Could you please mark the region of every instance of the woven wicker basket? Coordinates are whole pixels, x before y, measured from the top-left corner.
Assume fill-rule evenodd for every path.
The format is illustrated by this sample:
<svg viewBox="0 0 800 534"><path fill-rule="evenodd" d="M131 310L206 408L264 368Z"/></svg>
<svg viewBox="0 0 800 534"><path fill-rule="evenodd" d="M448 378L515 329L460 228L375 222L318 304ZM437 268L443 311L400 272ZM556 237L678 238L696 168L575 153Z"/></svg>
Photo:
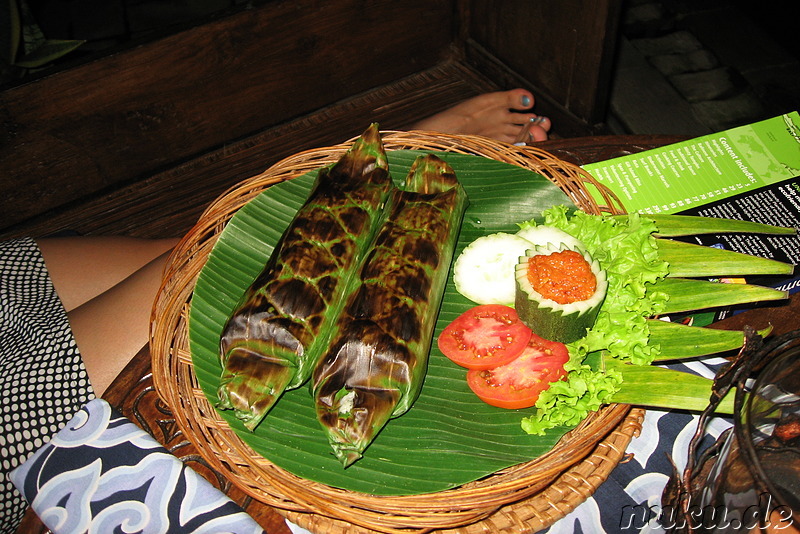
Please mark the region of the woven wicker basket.
<svg viewBox="0 0 800 534"><path fill-rule="evenodd" d="M303 152L280 161L265 172L243 182L223 194L208 209L172 253L152 316L151 343L153 377L158 393L171 409L181 429L211 465L251 497L272 506L293 522L313 532L338 533L449 531L462 533L533 532L552 524L590 496L622 459L628 442L640 429L644 411L621 405L609 405L590 415L578 427L564 436L550 451L540 457L454 489L431 494L390 497L356 493L302 479L274 465L255 452L234 433L204 396L194 375L188 341L187 321L194 284L220 232L236 211L269 186L335 162L352 143ZM517 147L479 137L442 135L417 132L383 132L383 141L387 150L412 149L453 152L483 156L533 170L554 182L583 210L590 213L619 213L624 210L616 197L578 167L559 160L546 152L530 147ZM587 191L590 186L601 192L604 204L598 204Z"/></svg>

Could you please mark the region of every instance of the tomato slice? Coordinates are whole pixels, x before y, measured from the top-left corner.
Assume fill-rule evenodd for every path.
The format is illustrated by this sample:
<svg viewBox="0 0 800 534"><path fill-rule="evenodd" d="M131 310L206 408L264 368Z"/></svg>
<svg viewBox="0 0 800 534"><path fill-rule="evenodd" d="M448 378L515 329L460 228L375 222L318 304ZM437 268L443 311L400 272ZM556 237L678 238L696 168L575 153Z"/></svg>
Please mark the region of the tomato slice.
<svg viewBox="0 0 800 534"><path fill-rule="evenodd" d="M521 322L515 310L511 307L497 304L488 304L474 307L460 315L443 330L438 340L438 346L442 353L458 365L471 369L490 369L514 360L525 349L532 334L529 328Z"/></svg>
<svg viewBox="0 0 800 534"><path fill-rule="evenodd" d="M549 388L550 384L568 376L563 366L569 360L568 350L564 344L543 339L533 333L528 344L520 356L509 363L487 370L470 369L467 374L468 385L477 396L486 403L496 407L512 409L528 408L535 404L541 392Z"/></svg>

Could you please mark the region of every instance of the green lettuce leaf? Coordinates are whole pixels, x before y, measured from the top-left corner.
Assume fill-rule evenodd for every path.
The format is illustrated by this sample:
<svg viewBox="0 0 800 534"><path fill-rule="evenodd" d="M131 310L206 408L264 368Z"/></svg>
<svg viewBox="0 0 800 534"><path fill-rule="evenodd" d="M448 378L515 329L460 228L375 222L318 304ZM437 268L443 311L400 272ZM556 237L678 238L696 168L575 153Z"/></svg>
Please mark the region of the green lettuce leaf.
<svg viewBox="0 0 800 534"><path fill-rule="evenodd" d="M594 367L586 363L588 355L601 352L607 356L639 365L648 365L658 356L659 346L649 343L650 333L647 319L660 313L669 297L664 293L652 290L652 285L668 275L668 264L660 259L655 237L656 227L652 221L633 213L625 217L595 216L578 211L570 213L565 206L556 206L543 213L545 225L556 227L572 235L584 243L591 254L606 272L609 284L606 297L594 325L583 338L567 345L570 352L570 361L567 365L568 379L553 384L541 394L536 405L536 412L522 421L523 430L532 434L540 434L556 426L577 424L590 413L609 401L619 389L623 377L616 370ZM526 221L521 227L536 225L536 221Z"/></svg>
<svg viewBox="0 0 800 534"><path fill-rule="evenodd" d="M662 313L668 298L667 293L652 291L651 286L668 275L668 264L659 258L657 242L653 234L657 229L653 222L636 214L631 214L626 217L597 216L578 211L570 214L565 206L556 206L545 211L543 224L556 227L572 235L584 243L592 256L607 273L609 284L606 297L594 326L585 337L571 344L569 349L581 359L588 353L605 349L610 356L634 363L645 365L651 363L657 354L658 346L649 345L649 330L646 318ZM536 225L535 220L521 223L522 227Z"/></svg>
<svg viewBox="0 0 800 534"><path fill-rule="evenodd" d="M598 409L602 404L606 404L619 389L622 382L622 374L616 370L596 370L587 365L582 365L570 371L567 379L553 383L548 389L542 392L537 402L534 414L523 419L521 423L523 430L529 434L544 435L548 429L563 426L574 426L580 423L589 413Z"/></svg>

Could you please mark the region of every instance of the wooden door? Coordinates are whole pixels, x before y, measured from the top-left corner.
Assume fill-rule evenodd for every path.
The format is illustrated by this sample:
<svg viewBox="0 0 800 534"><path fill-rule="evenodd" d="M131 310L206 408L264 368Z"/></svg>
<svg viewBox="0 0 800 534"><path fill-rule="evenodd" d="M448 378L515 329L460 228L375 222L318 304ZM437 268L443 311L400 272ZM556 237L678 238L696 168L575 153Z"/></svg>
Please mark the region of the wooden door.
<svg viewBox="0 0 800 534"><path fill-rule="evenodd" d="M538 95L537 111L552 117L562 135L571 136L601 133L606 115L610 82L618 31L622 0L505 0L498 2L486 0L463 0L465 47L468 60L480 65L482 70L498 72L493 77L501 77L504 66L519 74L520 79L507 79L505 85L525 83Z"/></svg>

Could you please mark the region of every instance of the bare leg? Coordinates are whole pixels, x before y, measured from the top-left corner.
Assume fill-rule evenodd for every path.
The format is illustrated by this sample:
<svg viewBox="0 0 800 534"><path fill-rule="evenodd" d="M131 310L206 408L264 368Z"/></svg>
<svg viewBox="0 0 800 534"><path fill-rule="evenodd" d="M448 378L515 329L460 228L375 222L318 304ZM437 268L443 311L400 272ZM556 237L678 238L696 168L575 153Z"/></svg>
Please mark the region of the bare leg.
<svg viewBox="0 0 800 534"><path fill-rule="evenodd" d="M479 135L510 143L515 142L524 124L538 116L530 111L534 105L534 97L530 92L523 89L514 89L507 91L488 93L469 99L451 108L416 123L411 129L434 131L445 133ZM525 142L546 140L551 126L550 120L544 117L542 122L531 127L531 138Z"/></svg>
<svg viewBox="0 0 800 534"><path fill-rule="evenodd" d="M68 313L71 327L95 393L100 396L128 363L148 342L151 312L162 278L163 271L168 252L152 261L119 283Z"/></svg>
<svg viewBox="0 0 800 534"><path fill-rule="evenodd" d="M71 327L95 393L100 396L124 367L148 342L151 310L159 288L168 252L177 243L176 239L151 240L119 237L76 237L66 238L41 239L38 243L57 293L67 309Z"/></svg>
<svg viewBox="0 0 800 534"><path fill-rule="evenodd" d="M114 286L154 259L175 246L177 239L141 239L118 236L80 236L81 237L45 238L37 240L49 272L51 279L66 310L70 311Z"/></svg>

